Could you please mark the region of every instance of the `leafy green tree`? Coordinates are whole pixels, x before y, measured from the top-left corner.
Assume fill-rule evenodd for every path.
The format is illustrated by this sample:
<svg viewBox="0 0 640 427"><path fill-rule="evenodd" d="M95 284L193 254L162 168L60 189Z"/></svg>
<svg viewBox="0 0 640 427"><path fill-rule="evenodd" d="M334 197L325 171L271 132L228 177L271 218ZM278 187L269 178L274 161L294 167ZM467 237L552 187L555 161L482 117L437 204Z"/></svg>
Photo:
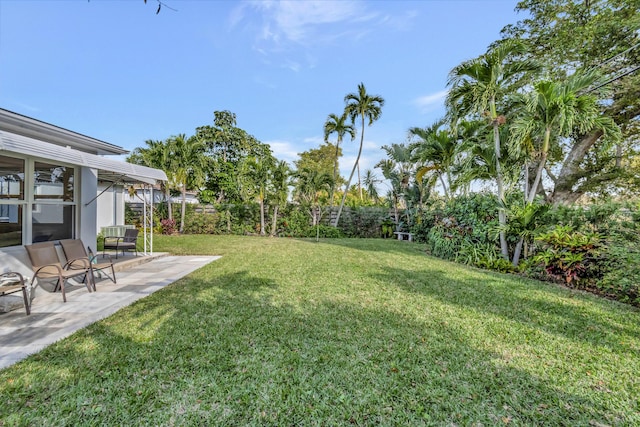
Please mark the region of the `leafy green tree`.
<svg viewBox="0 0 640 427"><path fill-rule="evenodd" d="M245 190L247 194L252 194L258 202L260 211L260 235L266 235L265 220L265 202L271 179L272 172L276 163L276 159L270 154L270 149L261 156L250 156L243 161L243 173Z"/></svg>
<svg viewBox="0 0 640 427"><path fill-rule="evenodd" d="M598 106L596 97L586 92L598 79L595 73L576 73L561 82L542 80L534 83L533 90L525 95L525 106L522 115L516 119L512 127L512 132L516 143L534 147L535 152L529 153L530 157L535 157L538 166L533 184L526 199L527 203L532 203L536 194L546 166L549 152L553 144L558 145L562 139L570 137L574 133L585 134L597 129L605 135L609 135L613 138L618 139L619 131L611 118L601 115Z"/></svg>
<svg viewBox="0 0 640 427"><path fill-rule="evenodd" d="M337 227L339 222L340 216L343 209L349 187L356 169L359 168L359 163L364 141L365 120L367 119L369 127L380 117L385 100L380 96L368 94L363 83L359 83L357 93L350 93L345 96L345 112L354 124L357 117L361 117L361 133L360 144L358 154L346 186L337 215L334 226ZM359 179L358 186L361 192L361 184ZM359 197L362 199L362 192Z"/></svg>
<svg viewBox="0 0 640 427"><path fill-rule="evenodd" d="M276 162L271 172L271 176L269 189L270 189L268 197L269 203L273 208L272 224L271 231L271 236L275 236L277 231L277 224L279 209L286 206L287 200L289 193L289 179L292 173L290 167L286 162L281 160Z"/></svg>
<svg viewBox="0 0 640 427"><path fill-rule="evenodd" d="M160 183L161 190L167 203L167 213L168 219L172 219L171 197L170 194L171 183L175 181L173 175L173 171L169 166L169 146L164 141L154 140L145 141L146 147L136 147L126 159L127 162L163 170L166 174L168 178L168 182L162 181Z"/></svg>
<svg viewBox="0 0 640 427"><path fill-rule="evenodd" d="M200 138L194 137L187 138L184 133L179 135L170 137L166 142L168 151L168 166L172 172L172 176L175 181L176 185L180 188L182 197L181 204L181 218L179 230L181 234L184 230L186 210L186 193L188 189L199 189L204 182L205 173L208 159L205 154L206 144Z"/></svg>
<svg viewBox="0 0 640 427"><path fill-rule="evenodd" d="M294 199L302 206L308 208L312 221L313 226L318 226L322 216L320 203L321 199L321 194L329 192L332 185L331 175L314 170L304 169L295 171L294 176Z"/></svg>
<svg viewBox="0 0 640 427"><path fill-rule="evenodd" d="M317 171L319 173L333 176L333 171L335 167L335 163L334 159L336 148L331 142L325 142L318 147L307 150L298 154L299 158L293 162L296 169L300 170L304 169ZM342 155L342 148L337 148L339 155ZM339 175L336 179L340 180Z"/></svg>
<svg viewBox="0 0 640 427"><path fill-rule="evenodd" d="M215 196L217 203L230 202L239 202L243 197L239 192L240 188L238 184L241 164L244 159L251 156L261 156L263 152L262 144L254 137L242 129L236 126L236 115L229 111L214 111L214 126L201 126L196 129L196 136L207 144L207 154L210 160L207 172L206 190Z"/></svg>
<svg viewBox="0 0 640 427"><path fill-rule="evenodd" d="M450 71L447 85L451 88L445 101L454 123L461 118L484 116L492 126L495 157L495 180L498 192L498 198L504 205L505 199L505 184L502 170L501 153L500 127L506 123L506 117L498 112L498 107L505 97L523 84L523 78L539 70L539 66L532 60L517 60L517 56L524 54L524 45L510 40L506 40L492 48L478 58L463 62ZM501 252L504 259L509 259L509 251L505 231L507 218L503 207L499 211L499 221L502 228L500 235Z"/></svg>
<svg viewBox="0 0 640 427"><path fill-rule="evenodd" d="M619 193L618 186L637 194L637 187L633 184L631 164L639 145L640 125L640 73L638 69L640 62L640 0L581 1L573 0L527 0L518 2L516 9L527 17L514 24L505 27L502 32L504 39L515 39L527 46L521 57L533 59L544 65L549 80L562 81L577 70L585 71L595 69L603 76L602 80L585 92L598 95L598 105L603 116L611 117L622 131L622 137L615 148L604 131L597 127L587 132L576 132L562 142L562 150L553 161L554 176L550 176L553 188L548 197L555 204L570 204L588 192L607 191L612 188ZM604 93L594 90L599 86L609 89Z"/></svg>
<svg viewBox="0 0 640 427"><path fill-rule="evenodd" d="M324 124L324 138L325 142L328 142L328 137L335 133L337 136L335 154L334 158L333 177L334 186L331 190L330 199L330 205L333 206L333 202L335 190L335 185L337 185L338 171L338 160L341 155L340 146L345 135L349 133L352 141L355 137L356 131L352 123L347 123L347 116L346 112L339 116L335 114L330 114Z"/></svg>
<svg viewBox="0 0 640 427"><path fill-rule="evenodd" d="M451 132L447 129L442 129L443 122L439 121L428 127L424 128L413 127L409 129L409 136L415 140L410 147L414 161L423 164L417 171L418 177L421 180L424 174L434 170L441 183L447 201L451 197L452 177L452 169L458 153L458 147L457 140Z"/></svg>
<svg viewBox="0 0 640 427"><path fill-rule="evenodd" d="M378 179L374 172L370 169L366 169L364 174L363 183L365 191L370 198L372 202L377 203L379 200L379 196L377 188L377 184L381 183L383 180Z"/></svg>

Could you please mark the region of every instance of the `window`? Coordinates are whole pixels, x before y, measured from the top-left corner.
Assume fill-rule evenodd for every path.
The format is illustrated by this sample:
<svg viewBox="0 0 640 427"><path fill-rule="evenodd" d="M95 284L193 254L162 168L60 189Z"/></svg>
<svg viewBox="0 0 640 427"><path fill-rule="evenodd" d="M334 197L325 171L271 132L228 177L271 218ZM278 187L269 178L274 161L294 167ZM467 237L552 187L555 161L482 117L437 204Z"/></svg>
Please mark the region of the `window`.
<svg viewBox="0 0 640 427"><path fill-rule="evenodd" d="M69 238L73 238L75 234L74 178L74 168L60 165L35 161L34 166L34 203L32 207L32 242L57 240Z"/></svg>
<svg viewBox="0 0 640 427"><path fill-rule="evenodd" d="M39 199L73 201L74 185L74 168L39 162L35 162L34 173L34 199Z"/></svg>
<svg viewBox="0 0 640 427"><path fill-rule="evenodd" d="M22 225L23 221L24 192L25 160L10 157L0 156L0 247L21 245L23 238L23 229Z"/></svg>
<svg viewBox="0 0 640 427"><path fill-rule="evenodd" d="M15 246L35 242L56 240L75 237L76 223L75 168L58 164L16 158L0 155L0 247Z"/></svg>

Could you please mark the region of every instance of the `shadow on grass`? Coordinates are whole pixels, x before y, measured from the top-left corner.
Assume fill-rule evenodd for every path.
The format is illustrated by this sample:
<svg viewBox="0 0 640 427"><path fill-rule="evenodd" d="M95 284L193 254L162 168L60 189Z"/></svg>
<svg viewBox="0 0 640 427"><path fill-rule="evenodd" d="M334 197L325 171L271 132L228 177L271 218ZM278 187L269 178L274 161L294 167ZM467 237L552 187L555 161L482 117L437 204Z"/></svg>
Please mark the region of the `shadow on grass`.
<svg viewBox="0 0 640 427"><path fill-rule="evenodd" d="M637 410L589 396L565 392L547 378L535 376L500 361L500 355L472 345L458 330L441 322L413 320L391 310L368 308L334 301L309 299L287 304L278 298L279 283L245 271L213 277L183 280L66 339L0 374L0 397L4 403L0 415L10 425L82 424L177 425L455 425L541 424L625 423L640 420ZM390 271L387 280L393 281L394 274L403 273ZM455 296L442 296L455 303ZM420 288L413 292L433 292Z"/></svg>
<svg viewBox="0 0 640 427"><path fill-rule="evenodd" d="M384 272L371 274L375 279L398 286L406 291L428 296L447 304L468 308L478 312L492 315L569 339L587 342L593 345L604 346L621 350L620 339L636 340L640 332L631 318L639 318L640 311L632 307L585 295L588 299L581 302L578 292L542 282L536 283L530 280L523 280L509 275L503 276L497 273L478 271L453 264L452 271L467 273L465 277L455 276L449 272L432 268L425 270L407 270L399 268L387 268ZM637 356L637 350L627 347L622 351ZM617 305L614 313L609 312L612 304ZM615 315L619 310L625 315Z"/></svg>

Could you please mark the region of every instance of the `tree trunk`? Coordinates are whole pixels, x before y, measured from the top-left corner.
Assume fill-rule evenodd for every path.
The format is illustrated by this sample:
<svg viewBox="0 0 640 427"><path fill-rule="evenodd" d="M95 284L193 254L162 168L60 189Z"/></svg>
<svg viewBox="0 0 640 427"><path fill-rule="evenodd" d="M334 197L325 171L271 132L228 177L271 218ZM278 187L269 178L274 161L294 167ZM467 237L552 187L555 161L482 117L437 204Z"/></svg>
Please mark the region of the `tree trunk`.
<svg viewBox="0 0 640 427"><path fill-rule="evenodd" d="M602 130L598 130L583 137L576 143L572 146L570 151L564 161L556 182L553 192L550 197L550 202L555 206L562 204L567 204L575 202L583 193L574 194L573 186L580 176L580 164L584 159L589 150L603 134Z"/></svg>
<svg viewBox="0 0 640 427"><path fill-rule="evenodd" d="M184 226L186 213L186 185L182 185L182 197L181 216L181 220L179 232L182 234L184 230Z"/></svg>
<svg viewBox="0 0 640 427"><path fill-rule="evenodd" d="M447 187L443 178L443 174L441 173L439 176L443 189L445 195L445 199L447 200L451 199L450 198Z"/></svg>
<svg viewBox="0 0 640 427"><path fill-rule="evenodd" d="M262 197L261 197L259 201L260 211L260 235L263 236L266 234L265 227L265 220L264 201Z"/></svg>
<svg viewBox="0 0 640 427"><path fill-rule="evenodd" d="M336 144L336 150L334 162L333 179L331 190L330 202L330 206L333 207L335 188L336 187L337 175L338 158L339 152L339 145L341 141L341 137L338 137Z"/></svg>
<svg viewBox="0 0 640 427"><path fill-rule="evenodd" d="M518 266L522 250L524 241L524 237L520 237L520 238L515 248L514 253L512 264L515 268Z"/></svg>
<svg viewBox="0 0 640 427"><path fill-rule="evenodd" d="M361 202L363 199L363 194L361 184L360 169L359 165L359 161L358 160L357 166L358 184L358 189L359 195Z"/></svg>
<svg viewBox="0 0 640 427"><path fill-rule="evenodd" d="M505 202L505 193L502 173L500 159L500 145L499 126L496 122L493 126L494 130L494 139L496 154L496 182L498 189L498 197L499 203L504 204ZM501 251L501 253L504 259L509 260L508 244L506 238L506 233L505 229L507 224L506 213L503 206L500 206L498 210L499 222L501 229L499 236Z"/></svg>
<svg viewBox="0 0 640 427"><path fill-rule="evenodd" d="M535 198L539 185L541 181L542 175L546 162L549 145L551 130L548 126L545 130L543 145L541 152L541 157L533 184L531 187L527 200L528 203L532 203Z"/></svg>
<svg viewBox="0 0 640 427"><path fill-rule="evenodd" d="M279 206L277 204L274 206L274 210L272 222L272 227L270 235L273 237L275 237L277 230L277 222Z"/></svg>
<svg viewBox="0 0 640 427"><path fill-rule="evenodd" d="M352 169L349 179L345 188L345 191L342 198L341 203L339 207L335 222L334 227L338 226L339 221L346 199L350 184L357 167L358 167L363 145L364 133L364 117L362 120L362 125L361 140L357 158Z"/></svg>
<svg viewBox="0 0 640 427"><path fill-rule="evenodd" d="M171 197L169 188L168 187L165 187L166 192L165 194L167 205L167 211L168 209L167 215L169 220L172 220L173 218L171 201Z"/></svg>

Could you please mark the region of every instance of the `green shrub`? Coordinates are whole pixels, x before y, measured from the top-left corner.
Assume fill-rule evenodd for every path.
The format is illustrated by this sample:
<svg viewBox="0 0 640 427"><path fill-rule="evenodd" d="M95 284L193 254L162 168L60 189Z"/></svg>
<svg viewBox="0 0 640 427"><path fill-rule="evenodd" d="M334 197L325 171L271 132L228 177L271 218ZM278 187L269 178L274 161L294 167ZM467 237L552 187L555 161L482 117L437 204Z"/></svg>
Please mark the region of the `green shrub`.
<svg viewBox="0 0 640 427"><path fill-rule="evenodd" d="M549 278L555 281L559 281L574 287L588 287L601 277L601 273L599 263L604 246L601 237L598 233L584 233L575 231L569 226L558 225L550 231L537 236L536 241L542 243L542 250L534 256L533 261L543 266Z"/></svg>
<svg viewBox="0 0 640 427"><path fill-rule="evenodd" d="M606 258L603 262L603 277L597 284L597 289L605 295L633 305L640 306L640 251L637 241L633 242L625 241L627 242L615 242L610 244L606 254Z"/></svg>
<svg viewBox="0 0 640 427"><path fill-rule="evenodd" d="M184 233L187 234L223 234L225 225L220 223L220 216L216 213L212 214L208 213L197 213L193 212L185 218Z"/></svg>

